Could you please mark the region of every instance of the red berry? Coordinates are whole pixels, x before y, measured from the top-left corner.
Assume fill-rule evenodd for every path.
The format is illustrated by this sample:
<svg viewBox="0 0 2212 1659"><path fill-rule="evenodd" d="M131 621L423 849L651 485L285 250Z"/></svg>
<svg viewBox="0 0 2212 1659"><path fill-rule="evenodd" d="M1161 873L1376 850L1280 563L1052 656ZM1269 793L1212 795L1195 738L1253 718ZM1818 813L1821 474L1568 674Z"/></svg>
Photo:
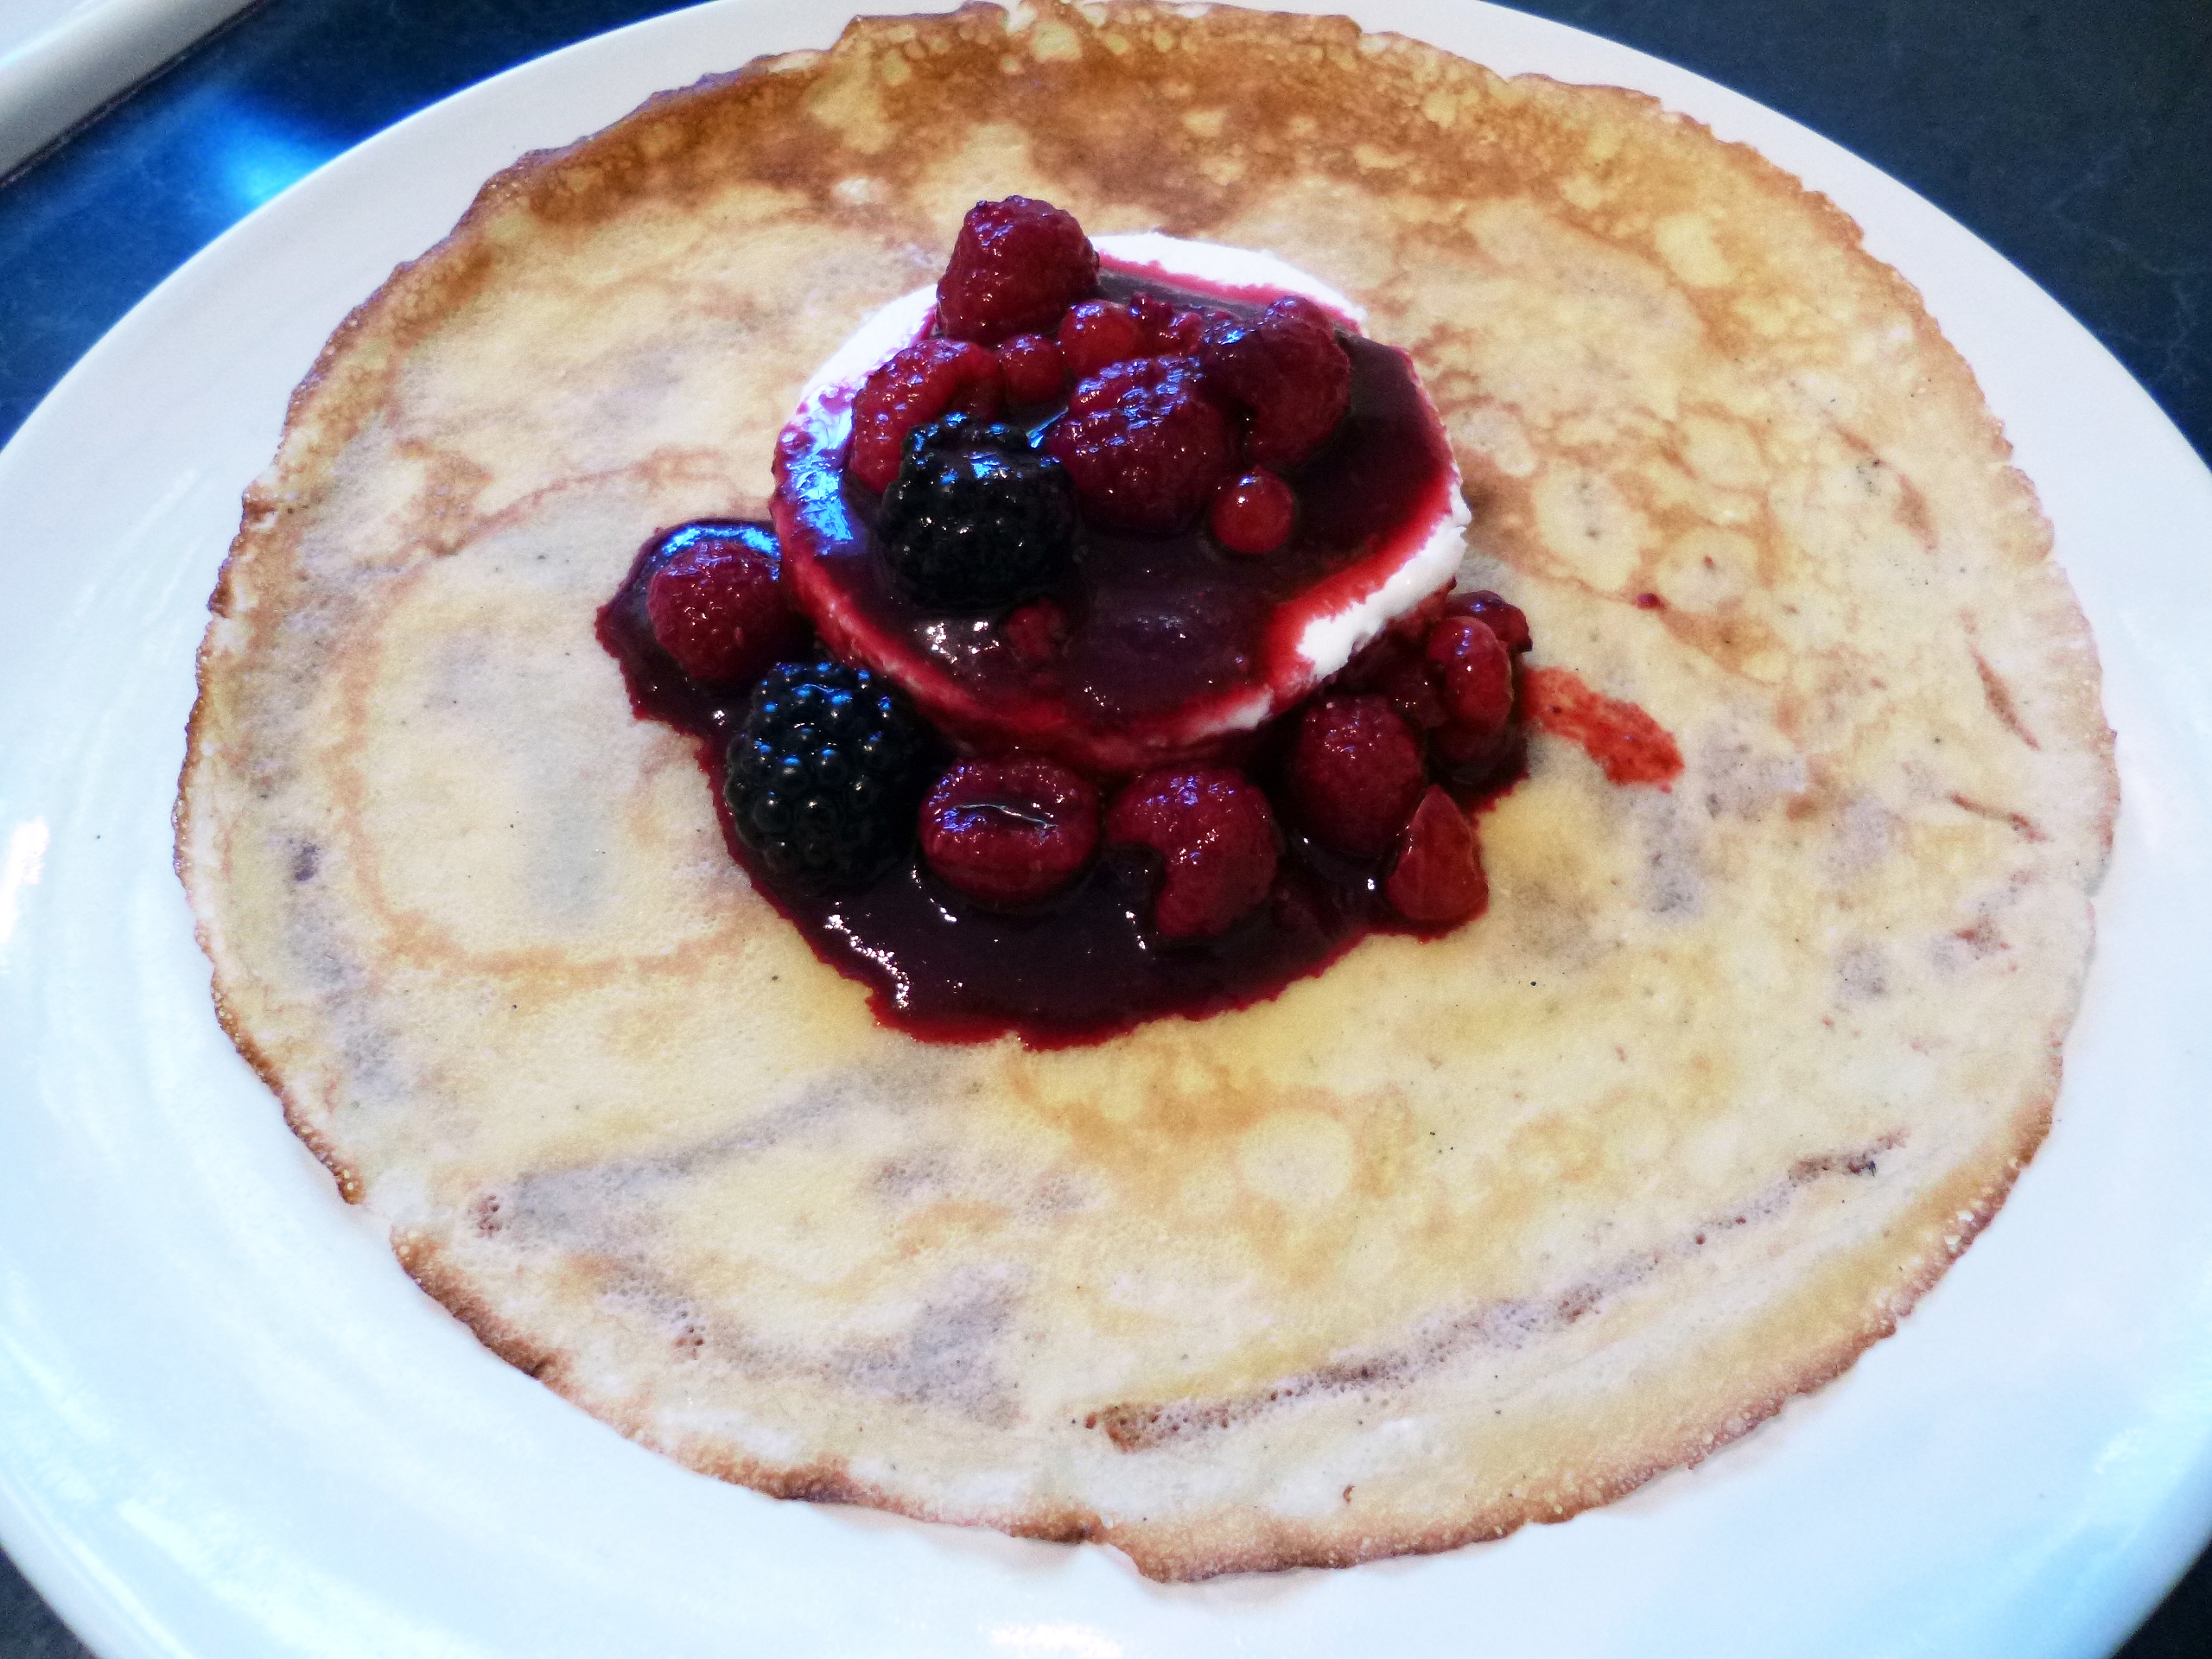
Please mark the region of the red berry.
<svg viewBox="0 0 2212 1659"><path fill-rule="evenodd" d="M979 202L967 213L938 290L940 328L950 338L992 345L1020 334L1051 332L1071 304L1097 292L1098 257L1074 216L1048 203L1011 195L1002 200Z"/></svg>
<svg viewBox="0 0 2212 1659"><path fill-rule="evenodd" d="M1354 658L1337 681L1342 690L1382 693L1414 728L1429 734L1432 757L1459 774L1484 768L1499 757L1516 697L1510 655L1529 649L1529 633L1524 615L1492 592L1439 594L1406 614ZM1496 649L1481 637L1484 630L1496 636Z"/></svg>
<svg viewBox="0 0 2212 1659"><path fill-rule="evenodd" d="M1059 324L1057 339L1066 375L1077 382L1089 378L1109 365L1142 355L1141 333L1129 308L1110 301L1085 301L1071 308Z"/></svg>
<svg viewBox="0 0 2212 1659"><path fill-rule="evenodd" d="M1224 931L1266 896L1272 886L1280 856L1273 815L1262 791L1233 767L1204 766L1160 769L1138 777L1116 798L1106 817L1106 837L1110 842L1144 845L1164 860L1163 879L1154 903L1154 927L1166 939L1204 939Z"/></svg>
<svg viewBox="0 0 2212 1659"><path fill-rule="evenodd" d="M1195 355L1200 347L1208 325L1228 314L1179 308L1168 300L1147 291L1140 291L1131 299L1128 308L1139 332L1141 355Z"/></svg>
<svg viewBox="0 0 2212 1659"><path fill-rule="evenodd" d="M1421 797L1400 840L1398 855L1383 887L1385 899L1407 919L1427 926L1446 926L1478 914L1488 900L1487 884L1473 824L1442 788L1431 785Z"/></svg>
<svg viewBox="0 0 2212 1659"><path fill-rule="evenodd" d="M664 561L655 570L647 586L646 609L655 640L690 679L705 684L742 683L757 678L781 658L798 653L805 629L785 602L778 585L779 563L770 535L749 526L709 524L687 525L671 533L664 543Z"/></svg>
<svg viewBox="0 0 2212 1659"><path fill-rule="evenodd" d="M1147 358L1110 365L1076 386L1066 416L1053 426L1046 440L1046 449L1066 468L1084 514L1104 527L1164 535L1196 519L1231 466L1233 446L1227 416L1204 393L1196 361L1187 358Z"/></svg>
<svg viewBox="0 0 2212 1659"><path fill-rule="evenodd" d="M1452 593L1446 602L1446 610L1448 614L1472 616L1484 621L1514 654L1525 653L1532 648L1532 635L1524 613L1491 590Z"/></svg>
<svg viewBox="0 0 2212 1659"><path fill-rule="evenodd" d="M1173 302L1147 290L1141 290L1133 296L1128 304L1128 309L1145 346L1147 355L1169 354L1173 350L1169 342L1177 308Z"/></svg>
<svg viewBox="0 0 2212 1659"><path fill-rule="evenodd" d="M1099 837L1099 800L1095 788L1077 773L1049 760L1018 757L1001 761L962 761L944 773L920 808L919 831L922 853L932 870L962 892L994 905L1020 905L1039 899L1065 886L1090 862Z"/></svg>
<svg viewBox="0 0 2212 1659"><path fill-rule="evenodd" d="M1388 852L1420 800L1427 783L1420 744L1412 730L1383 696L1331 696L1308 705L1300 721L1288 762L1287 787L1299 819L1324 843L1354 855L1371 857Z"/></svg>
<svg viewBox="0 0 2212 1659"><path fill-rule="evenodd" d="M1430 630L1423 654L1432 669L1449 722L1470 732L1494 735L1503 731L1511 717L1514 694L1511 658L1505 643L1482 620L1473 616L1448 614Z"/></svg>
<svg viewBox="0 0 2212 1659"><path fill-rule="evenodd" d="M1338 325L1336 317L1319 302L1304 295L1287 293L1273 302L1268 308L1270 313L1299 319L1332 333Z"/></svg>
<svg viewBox="0 0 2212 1659"><path fill-rule="evenodd" d="M1056 403L1066 389L1067 375L1059 346L1052 337L1039 333L1017 336L995 349L1007 400L1015 405Z"/></svg>
<svg viewBox="0 0 2212 1659"><path fill-rule="evenodd" d="M1351 362L1331 326L1316 320L1313 302L1288 297L1276 302L1256 321L1225 317L1208 326L1199 353L1209 388L1249 414L1244 453L1249 462L1288 473L1306 461L1334 431L1350 406Z"/></svg>
<svg viewBox="0 0 2212 1659"><path fill-rule="evenodd" d="M905 438L917 427L953 410L989 419L997 416L1003 406L1003 385L997 359L979 346L932 336L902 349L870 373L855 398L849 468L869 490L885 491L896 478Z"/></svg>
<svg viewBox="0 0 2212 1659"><path fill-rule="evenodd" d="M1295 499L1290 488L1278 475L1260 468L1224 483L1216 493L1210 512L1209 524L1214 539L1230 552L1255 556L1276 551L1288 538L1295 520Z"/></svg>
<svg viewBox="0 0 2212 1659"><path fill-rule="evenodd" d="M1448 719L1433 676L1416 652L1374 683L1373 689L1389 697L1402 716L1416 730L1430 734L1442 728Z"/></svg>
<svg viewBox="0 0 2212 1659"><path fill-rule="evenodd" d="M1423 636L1410 636L1393 627L1364 650L1349 668L1343 682L1346 690L1375 691L1388 697L1400 714L1416 731L1433 732L1448 719L1431 669L1422 652Z"/></svg>

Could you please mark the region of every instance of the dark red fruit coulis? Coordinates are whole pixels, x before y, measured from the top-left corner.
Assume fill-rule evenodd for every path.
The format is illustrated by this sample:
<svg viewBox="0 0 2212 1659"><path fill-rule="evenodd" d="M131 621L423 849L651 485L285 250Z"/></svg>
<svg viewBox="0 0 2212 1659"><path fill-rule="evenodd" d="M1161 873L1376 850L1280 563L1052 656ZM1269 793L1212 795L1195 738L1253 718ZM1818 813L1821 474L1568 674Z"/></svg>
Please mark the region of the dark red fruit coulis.
<svg viewBox="0 0 2212 1659"><path fill-rule="evenodd" d="M1618 785L1642 785L1667 789L1683 769L1683 760L1673 736L1638 705L1598 694L1569 669L1548 667L1526 671L1522 680L1522 714L1529 723L1578 744L1598 763L1610 783Z"/></svg>
<svg viewBox="0 0 2212 1659"><path fill-rule="evenodd" d="M1002 624L985 620L953 627L888 581L874 538L880 498L849 470L833 428L796 422L779 444L778 519L802 584L842 632L823 641L837 656L870 662L904 684L929 718L977 747L1046 751L1084 770L1138 769L1149 762L1142 744L1126 734L1186 726L1194 728L1304 671L1297 645L1309 620L1354 604L1389 579L1450 503L1451 454L1404 353L1347 332L1340 340L1351 365L1348 410L1336 433L1295 476L1296 521L1281 546L1261 557L1224 550L1205 526L1212 486L1242 463L1202 480L1209 493L1189 504L1189 523L1168 535L1116 531L1097 521L1087 499L1079 590L1058 594L1065 626L1056 652L1042 661L1015 649ZM1119 303L1148 288L1186 311L1262 316L1267 305L1236 292L1185 289L1108 266L1100 280L1106 298ZM1058 340L1071 379L1082 372L1065 327ZM1040 427L1051 411L1020 417Z"/></svg>
<svg viewBox="0 0 2212 1659"><path fill-rule="evenodd" d="M649 539L598 620L598 638L620 665L634 712L693 735L732 856L826 964L868 988L872 1008L882 1023L925 1040L969 1042L1014 1032L1033 1048L1094 1043L1160 1016L1201 1017L1270 1000L1294 980L1322 970L1371 931L1437 934L1461 922L1414 923L1395 911L1383 892L1399 852L1364 859L1334 851L1278 812L1276 864L1259 900L1245 909L1236 888L1251 854L1203 868L1179 896L1202 912L1212 902L1239 912L1215 936L1169 940L1157 923L1188 920L1179 908L1155 916L1177 849L1174 804L1116 791L1094 852L1076 878L1041 900L1011 905L972 897L931 869L918 837L912 855L855 893L816 893L775 885L736 836L722 801L728 736L742 723L749 687L702 687L685 677L655 644L645 601L652 575L683 539L671 531ZM1240 772L1286 799L1285 752L1296 712L1249 739ZM1456 787L1452 812L1478 813L1523 775L1517 747L1478 788ZM1249 827L1232 818L1221 826L1225 842L1249 843ZM716 525L766 538L767 525Z"/></svg>
<svg viewBox="0 0 2212 1659"><path fill-rule="evenodd" d="M855 397L851 456L797 421L778 448L779 521L800 556L788 565L769 525L708 520L650 538L598 619L598 638L620 665L634 711L692 735L734 858L825 963L867 986L878 1019L924 1040L976 1041L1013 1032L1037 1048L1094 1042L1164 1014L1197 1018L1268 1000L1377 931L1439 935L1481 913L1488 897L1472 817L1522 776L1522 720L1583 743L1614 782L1666 785L1681 768L1673 740L1636 706L1602 697L1564 670L1520 670L1527 620L1496 594L1432 596L1312 697L1257 730L1173 752L1177 726L1271 688L1281 702L1307 690L1287 657L1306 621L1372 592L1436 515L1450 459L1403 355L1344 334L1312 302L1236 290L1186 294L1099 269L1075 221L1052 207L1013 197L971 213L938 294L944 333L899 353ZM732 734L745 728L753 683L723 677L729 628L752 640L778 637L791 658L875 656L923 706L971 755L944 750L923 805L869 818L908 849L857 887L828 891L774 878L735 831L723 790ZM1045 442L1070 469L1088 519L1079 573L1001 615L952 618L921 608L887 580L874 525L906 431L952 409L993 415L1005 404L1031 429L1069 406ZM798 587L830 639L779 606Z"/></svg>

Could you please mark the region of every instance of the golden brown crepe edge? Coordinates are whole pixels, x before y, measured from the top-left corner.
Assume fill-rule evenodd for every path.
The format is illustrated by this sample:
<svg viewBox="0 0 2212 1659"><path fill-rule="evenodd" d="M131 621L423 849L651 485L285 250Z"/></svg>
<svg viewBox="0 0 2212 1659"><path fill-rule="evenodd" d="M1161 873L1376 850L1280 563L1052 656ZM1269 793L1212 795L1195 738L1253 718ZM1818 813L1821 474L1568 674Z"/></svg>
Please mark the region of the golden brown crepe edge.
<svg viewBox="0 0 2212 1659"><path fill-rule="evenodd" d="M2059 1049L2068 1020L2050 1034L2046 1086L2012 1116L2011 1139L1936 1188L1897 1224L1924 1230L1942 1240L1857 1328L1842 1332L1795 1374L1746 1405L1738 1401L1707 1428L1688 1427L1663 1448L1579 1471L1571 1487L1532 1489L1522 1500L1499 1503L1452 1521L1408 1528L1374 1527L1347 1537L1339 1527L1239 1510L1205 1511L1173 1522L1116 1522L1079 1505L956 1512L856 1478L840 1459L781 1465L743 1456L711 1439L665 1437L632 1402L594 1391L568 1365L561 1349L538 1341L495 1309L464 1274L450 1267L437 1240L419 1233L394 1233L394 1255L416 1283L498 1356L597 1421L694 1471L779 1499L857 1504L929 1522L985 1527L1025 1539L1114 1546L1148 1580L1190 1583L1227 1574L1341 1567L1400 1556L1438 1554L1508 1536L1529 1524L1554 1524L1624 1497L1664 1473L1697 1466L1777 1415L1796 1398L1817 1392L1846 1373L1869 1348L1894 1332L1997 1214L2050 1128L2060 1078Z"/></svg>

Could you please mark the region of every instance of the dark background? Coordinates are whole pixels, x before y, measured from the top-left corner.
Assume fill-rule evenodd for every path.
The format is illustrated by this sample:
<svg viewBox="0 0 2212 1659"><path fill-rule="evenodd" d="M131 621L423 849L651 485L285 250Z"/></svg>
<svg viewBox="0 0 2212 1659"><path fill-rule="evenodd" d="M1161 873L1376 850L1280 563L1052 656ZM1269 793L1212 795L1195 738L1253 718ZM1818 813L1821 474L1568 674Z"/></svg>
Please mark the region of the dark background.
<svg viewBox="0 0 2212 1659"><path fill-rule="evenodd" d="M1624 41L1723 82L1837 140L1933 200L2027 271L2092 329L2148 388L2203 457L2212 451L2212 0L1522 0L1522 8ZM0 439L11 435L54 384L130 306L221 231L305 172L411 111L518 61L671 7L639 0L267 0L0 184ZM2212 1654L2212 1557L2206 1558L2123 1651L2124 1659L2204 1659ZM0 1659L86 1659L81 1649L0 1557Z"/></svg>

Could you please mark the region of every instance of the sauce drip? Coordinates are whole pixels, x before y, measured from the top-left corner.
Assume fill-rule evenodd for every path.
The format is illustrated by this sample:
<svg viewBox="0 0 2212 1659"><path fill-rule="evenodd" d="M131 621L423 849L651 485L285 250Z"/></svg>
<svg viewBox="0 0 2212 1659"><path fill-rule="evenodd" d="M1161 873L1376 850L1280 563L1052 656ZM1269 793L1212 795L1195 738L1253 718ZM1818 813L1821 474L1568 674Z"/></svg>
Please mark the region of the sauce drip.
<svg viewBox="0 0 2212 1659"><path fill-rule="evenodd" d="M1608 780L1616 785L1644 785L1668 790L1684 767L1680 750L1672 735L1638 705L1598 694L1569 669L1546 666L1522 671L1518 707L1522 718L1537 728L1579 744L1599 766Z"/></svg>

